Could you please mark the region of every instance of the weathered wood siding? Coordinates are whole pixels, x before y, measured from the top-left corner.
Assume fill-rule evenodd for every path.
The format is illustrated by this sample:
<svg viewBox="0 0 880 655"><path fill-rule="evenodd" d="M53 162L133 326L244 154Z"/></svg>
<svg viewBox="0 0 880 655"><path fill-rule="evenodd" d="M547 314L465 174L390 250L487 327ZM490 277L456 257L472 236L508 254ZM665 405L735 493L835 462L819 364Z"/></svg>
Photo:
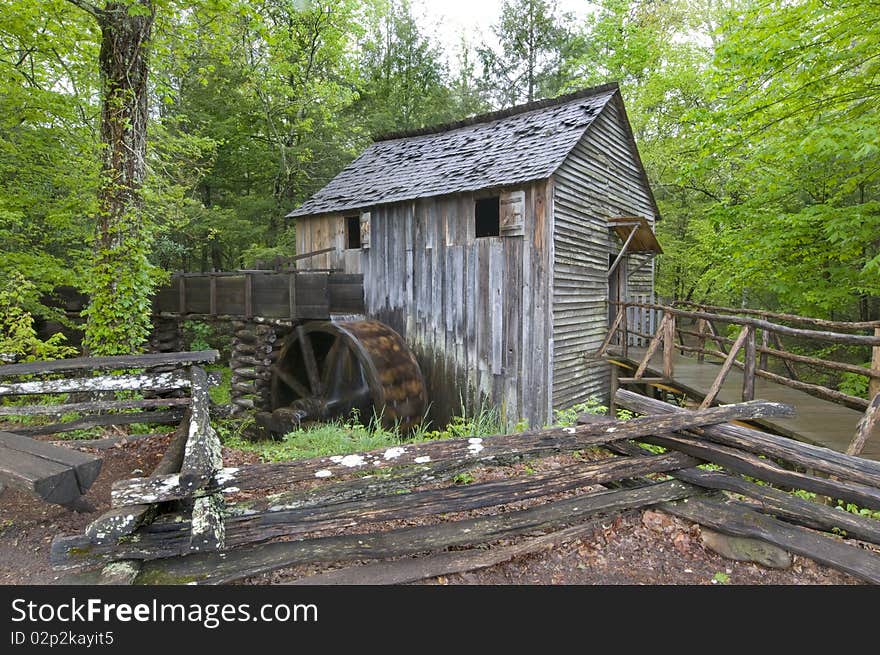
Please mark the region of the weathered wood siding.
<svg viewBox="0 0 880 655"><path fill-rule="evenodd" d="M460 409L462 399L470 413L486 402L498 408L504 420L511 424L523 418L538 426L547 420L550 401L551 273L549 250L551 231L551 193L547 181L523 186L523 236L474 238L474 194L464 194L370 207L370 247L360 250L367 316L384 322L402 334L416 355L426 380L432 419L439 425ZM297 233L315 234L308 224L321 218L298 218ZM319 249L331 242L327 240L297 247L298 252ZM497 191L481 195L497 195Z"/></svg>
<svg viewBox="0 0 880 655"><path fill-rule="evenodd" d="M623 245L606 225L607 218L622 216L644 216L653 224L655 217L651 197L632 152L623 123L626 119L619 104L610 101L553 177L554 230L553 247L553 407L559 409L586 400L590 395L606 396L609 386L609 371L606 363L590 359L589 355L599 347L608 329L607 307L609 255L615 256ZM628 281L625 287L626 297L653 293L653 261L644 262L647 255L627 255L621 265Z"/></svg>
<svg viewBox="0 0 880 655"><path fill-rule="evenodd" d="M304 270L331 269L342 270L348 273L361 273L360 267L361 259L359 250L346 250L345 231L345 216L336 214L322 215L298 220L296 226L296 254L299 255L317 251L332 247L337 249L333 252L326 253L298 262L297 267Z"/></svg>

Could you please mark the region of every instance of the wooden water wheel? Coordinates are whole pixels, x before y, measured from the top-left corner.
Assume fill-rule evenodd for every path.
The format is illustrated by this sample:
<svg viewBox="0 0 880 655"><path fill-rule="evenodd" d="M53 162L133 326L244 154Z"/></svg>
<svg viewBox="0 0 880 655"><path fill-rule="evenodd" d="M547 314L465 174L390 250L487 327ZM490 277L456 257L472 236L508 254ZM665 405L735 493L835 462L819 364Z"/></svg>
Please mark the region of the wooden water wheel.
<svg viewBox="0 0 880 655"><path fill-rule="evenodd" d="M362 421L367 422L375 415L384 427L408 431L422 420L426 405L426 395L423 377L415 358L399 334L381 322L365 320L342 322L311 322L298 326L288 338L274 366L271 387L272 418L268 426L270 432L284 432L305 419L323 420L348 416L356 409ZM261 422L265 424L268 418L263 416Z"/></svg>

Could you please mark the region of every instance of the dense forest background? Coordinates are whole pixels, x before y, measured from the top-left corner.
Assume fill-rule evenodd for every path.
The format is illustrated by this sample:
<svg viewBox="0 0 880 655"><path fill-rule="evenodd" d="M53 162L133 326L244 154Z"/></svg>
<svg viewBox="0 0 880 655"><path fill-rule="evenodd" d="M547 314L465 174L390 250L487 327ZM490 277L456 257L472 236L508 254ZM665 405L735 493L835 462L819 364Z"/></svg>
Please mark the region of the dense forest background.
<svg viewBox="0 0 880 655"><path fill-rule="evenodd" d="M146 262L143 286L160 282L167 271L231 269L294 251L295 231L282 216L327 182L377 134L441 122L615 80L620 83L639 147L662 213L658 233L666 253L659 261L657 288L661 296L854 320L880 319L880 120L880 1L859 0L601 0L586 20L565 14L550 0L506 0L489 43L462 42L456 52L444 52L435 37L418 23L407 0L127 0L87 3L77 0L0 0L0 279L14 282L16 301L37 317L52 313L39 299L61 284L88 290L94 281L99 188L101 184L102 27L84 7L153 12L148 54L146 174L139 192L137 245Z"/></svg>

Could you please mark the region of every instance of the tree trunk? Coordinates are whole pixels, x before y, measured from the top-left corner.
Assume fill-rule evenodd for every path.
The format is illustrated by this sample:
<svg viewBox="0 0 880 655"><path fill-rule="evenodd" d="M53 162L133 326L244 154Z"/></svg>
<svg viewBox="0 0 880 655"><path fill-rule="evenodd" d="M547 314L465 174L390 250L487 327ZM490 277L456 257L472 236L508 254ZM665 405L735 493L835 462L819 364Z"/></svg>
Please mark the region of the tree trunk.
<svg viewBox="0 0 880 655"><path fill-rule="evenodd" d="M109 2L98 20L103 34L99 58L102 87L101 139L105 147L102 170L103 182L99 191L98 239L101 248L111 248L122 245L124 236L137 236L141 226L139 213L141 202L140 191L146 172L147 93L148 61L147 48L155 15L152 0L138 0L130 9L127 3Z"/></svg>
<svg viewBox="0 0 880 655"><path fill-rule="evenodd" d="M99 186L95 250L90 288L91 303L86 313L88 317L86 345L93 354L122 354L138 350L148 334L150 281L148 276L147 241L143 221L141 190L146 172L146 147L148 112L148 52L155 11L153 0L110 1L100 8L76 0L75 4L93 15L101 29L101 47L99 57L102 102L100 132L103 147L102 178Z"/></svg>

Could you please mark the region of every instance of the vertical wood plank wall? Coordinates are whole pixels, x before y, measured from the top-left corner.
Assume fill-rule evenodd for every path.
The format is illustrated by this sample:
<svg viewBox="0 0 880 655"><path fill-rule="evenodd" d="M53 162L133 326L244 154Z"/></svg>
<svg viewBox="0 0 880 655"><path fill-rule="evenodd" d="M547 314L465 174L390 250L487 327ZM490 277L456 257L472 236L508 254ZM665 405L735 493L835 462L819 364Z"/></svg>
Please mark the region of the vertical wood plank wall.
<svg viewBox="0 0 880 655"><path fill-rule="evenodd" d="M316 251L331 247L336 248L334 252L326 253L298 262L297 267L304 270L327 269L337 269L354 274L360 273L361 257L359 250L346 250L344 215L321 215L297 220L296 229L296 254L298 255ZM350 215L359 216L359 212L354 212Z"/></svg>
<svg viewBox="0 0 880 655"><path fill-rule="evenodd" d="M545 423L550 402L550 342L552 326L550 303L551 198L547 181L524 185L524 235L474 239L474 194L463 194L371 207L371 247L361 251L366 314L391 326L402 334L414 352L424 373L435 426L449 419L464 404L471 413L486 401L497 407L508 424L527 418L534 426ZM323 236L331 232L326 227L310 225L323 217L311 217L297 220L297 252L306 252L333 245ZM308 268L322 267L321 258L314 258Z"/></svg>
<svg viewBox="0 0 880 655"><path fill-rule="evenodd" d="M635 162L622 123L625 119L618 105L610 102L554 175L553 343L553 408L560 409L585 401L591 394L603 397L608 393L610 378L607 363L588 358L600 345L608 329L607 307L609 254L616 255L622 244L608 228L606 219L619 216L644 216L653 224L655 217L649 193ZM644 262L650 255L633 254L620 264L629 272L626 296L649 295L653 292L653 261Z"/></svg>

